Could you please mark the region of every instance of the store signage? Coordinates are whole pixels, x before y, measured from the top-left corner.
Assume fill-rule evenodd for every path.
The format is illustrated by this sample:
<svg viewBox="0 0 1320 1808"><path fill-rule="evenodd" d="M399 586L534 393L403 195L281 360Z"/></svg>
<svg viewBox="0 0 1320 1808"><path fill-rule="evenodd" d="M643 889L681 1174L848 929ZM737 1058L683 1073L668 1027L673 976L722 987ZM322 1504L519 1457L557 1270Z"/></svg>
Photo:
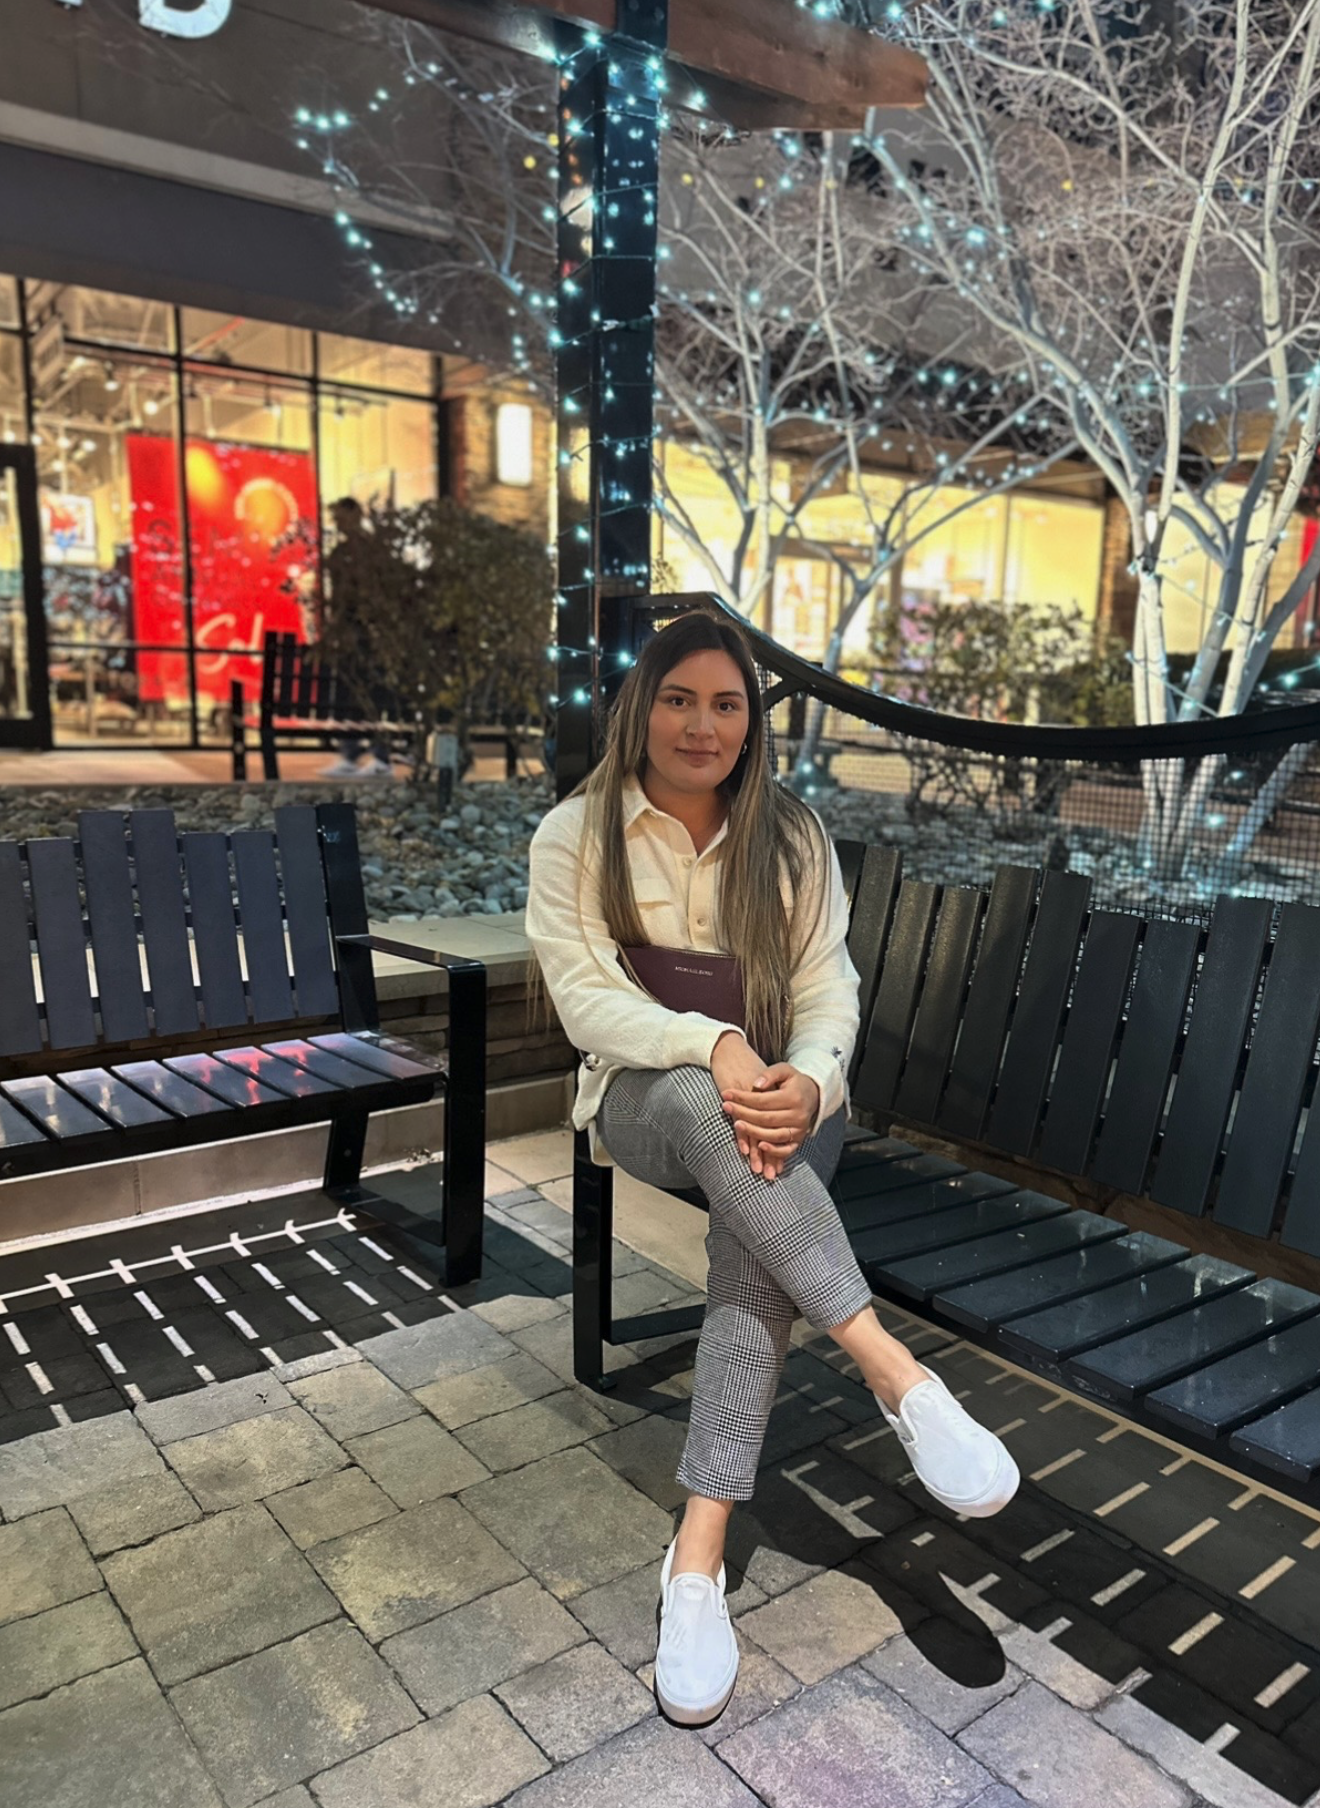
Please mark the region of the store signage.
<svg viewBox="0 0 1320 1808"><path fill-rule="evenodd" d="M39 495L43 540L43 559L49 565L94 565L99 561L94 500L90 496L44 491Z"/></svg>
<svg viewBox="0 0 1320 1808"><path fill-rule="evenodd" d="M227 21L232 11L233 0L138 0L139 19L141 24L169 36L186 39L200 39L216 34ZM69 7L81 7L85 0L59 0L60 4Z"/></svg>

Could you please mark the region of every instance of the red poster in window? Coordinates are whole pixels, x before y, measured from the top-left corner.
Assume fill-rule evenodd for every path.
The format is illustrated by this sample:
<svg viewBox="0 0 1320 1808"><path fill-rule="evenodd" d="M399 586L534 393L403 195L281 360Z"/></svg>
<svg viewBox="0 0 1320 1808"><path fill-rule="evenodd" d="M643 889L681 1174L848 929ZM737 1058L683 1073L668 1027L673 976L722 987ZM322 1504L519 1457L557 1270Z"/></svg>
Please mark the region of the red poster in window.
<svg viewBox="0 0 1320 1808"><path fill-rule="evenodd" d="M260 683L260 650L266 630L289 631L306 638L305 607L313 589L316 558L316 492L312 459L309 453L190 439L185 446L199 696L227 701L231 678L239 678L250 691ZM133 520L132 559L134 637L142 642L168 644L181 638L178 549L180 542L176 445L170 438L130 434L127 441ZM139 655L139 693L143 701L187 693L187 660L182 652ZM257 658L233 657L234 648L250 649Z"/></svg>

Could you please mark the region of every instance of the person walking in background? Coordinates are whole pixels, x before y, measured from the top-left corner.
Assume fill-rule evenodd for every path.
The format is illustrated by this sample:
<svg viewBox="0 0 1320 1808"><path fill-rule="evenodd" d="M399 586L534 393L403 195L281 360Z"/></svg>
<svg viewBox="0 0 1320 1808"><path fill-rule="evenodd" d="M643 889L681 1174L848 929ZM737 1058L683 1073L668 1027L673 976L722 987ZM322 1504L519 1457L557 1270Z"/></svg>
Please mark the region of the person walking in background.
<svg viewBox="0 0 1320 1808"><path fill-rule="evenodd" d="M747 642L734 625L698 611L682 616L648 641L620 691L602 760L583 785L544 819L532 840L526 931L567 1036L583 1054L572 1123L590 1130L594 1156L660 1188L700 1186L710 1206L708 1302L698 1345L689 1429L677 1480L690 1491L681 1526L663 1561L655 1690L663 1713L682 1724L703 1725L722 1713L737 1680L738 1648L725 1601L724 1538L735 1503L750 1500L767 1423L796 1315L828 1334L854 1360L924 1487L947 1507L971 1517L997 1513L1012 1497L1020 1479L1011 1455L881 1323L828 1190L849 1118L846 1075L858 1025L858 981L846 949L848 910L837 861L821 821L772 775L756 669ZM672 965L687 995L666 1001L666 949L685 951ZM693 1000L693 968L717 976L703 1003ZM632 976L642 962L652 977L649 992Z"/></svg>
<svg viewBox="0 0 1320 1808"><path fill-rule="evenodd" d="M374 700L370 654L370 610L378 604L370 577L378 551L360 503L352 496L344 496L331 505L331 515L338 538L324 561L327 612L323 638L333 642L335 664L347 682L350 696L361 705ZM384 777L392 775L389 743L378 737L369 742L363 734L348 733L338 738L338 760L321 770L324 777ZM370 754L365 764L360 764L364 752Z"/></svg>

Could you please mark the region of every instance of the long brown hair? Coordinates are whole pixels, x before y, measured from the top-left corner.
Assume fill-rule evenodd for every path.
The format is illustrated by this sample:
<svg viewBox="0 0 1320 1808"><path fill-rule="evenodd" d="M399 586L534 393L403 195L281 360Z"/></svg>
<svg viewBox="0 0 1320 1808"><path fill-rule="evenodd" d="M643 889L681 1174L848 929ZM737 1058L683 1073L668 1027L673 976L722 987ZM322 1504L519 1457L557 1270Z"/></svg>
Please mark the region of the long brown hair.
<svg viewBox="0 0 1320 1808"><path fill-rule="evenodd" d="M739 960L744 978L749 1043L770 1063L784 1058L791 1030L790 980L817 927L825 897L828 850L819 820L771 772L759 678L749 643L736 624L699 609L683 614L646 641L613 707L603 758L573 794L585 797L587 841L600 856L600 910L617 945L629 946L648 942L632 885L624 834L623 791L626 778L645 775L650 714L666 676L689 656L704 651L723 651L736 663L745 684L749 712L746 744L722 789L728 805L716 927L719 943ZM795 899L815 898L810 921L798 920L785 908L784 893Z"/></svg>

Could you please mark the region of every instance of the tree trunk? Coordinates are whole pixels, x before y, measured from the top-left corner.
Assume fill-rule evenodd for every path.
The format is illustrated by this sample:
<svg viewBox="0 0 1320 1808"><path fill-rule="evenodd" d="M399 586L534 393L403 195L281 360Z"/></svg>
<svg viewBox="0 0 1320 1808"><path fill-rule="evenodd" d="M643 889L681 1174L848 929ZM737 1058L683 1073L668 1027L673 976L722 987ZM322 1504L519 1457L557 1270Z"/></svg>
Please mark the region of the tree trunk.
<svg viewBox="0 0 1320 1808"><path fill-rule="evenodd" d="M1289 747L1270 777L1260 788L1220 857L1216 873L1217 884L1230 887L1240 880L1246 858L1257 836L1268 823L1294 782L1304 770L1313 751L1312 742Z"/></svg>
<svg viewBox="0 0 1320 1808"><path fill-rule="evenodd" d="M822 700L811 698L808 704L805 729L790 781L794 790L800 793L809 788L816 790L837 787L837 782L828 771L828 763L821 765L820 752L827 706ZM837 674L841 659L846 622L841 622L831 635L822 662L822 670L831 675Z"/></svg>

